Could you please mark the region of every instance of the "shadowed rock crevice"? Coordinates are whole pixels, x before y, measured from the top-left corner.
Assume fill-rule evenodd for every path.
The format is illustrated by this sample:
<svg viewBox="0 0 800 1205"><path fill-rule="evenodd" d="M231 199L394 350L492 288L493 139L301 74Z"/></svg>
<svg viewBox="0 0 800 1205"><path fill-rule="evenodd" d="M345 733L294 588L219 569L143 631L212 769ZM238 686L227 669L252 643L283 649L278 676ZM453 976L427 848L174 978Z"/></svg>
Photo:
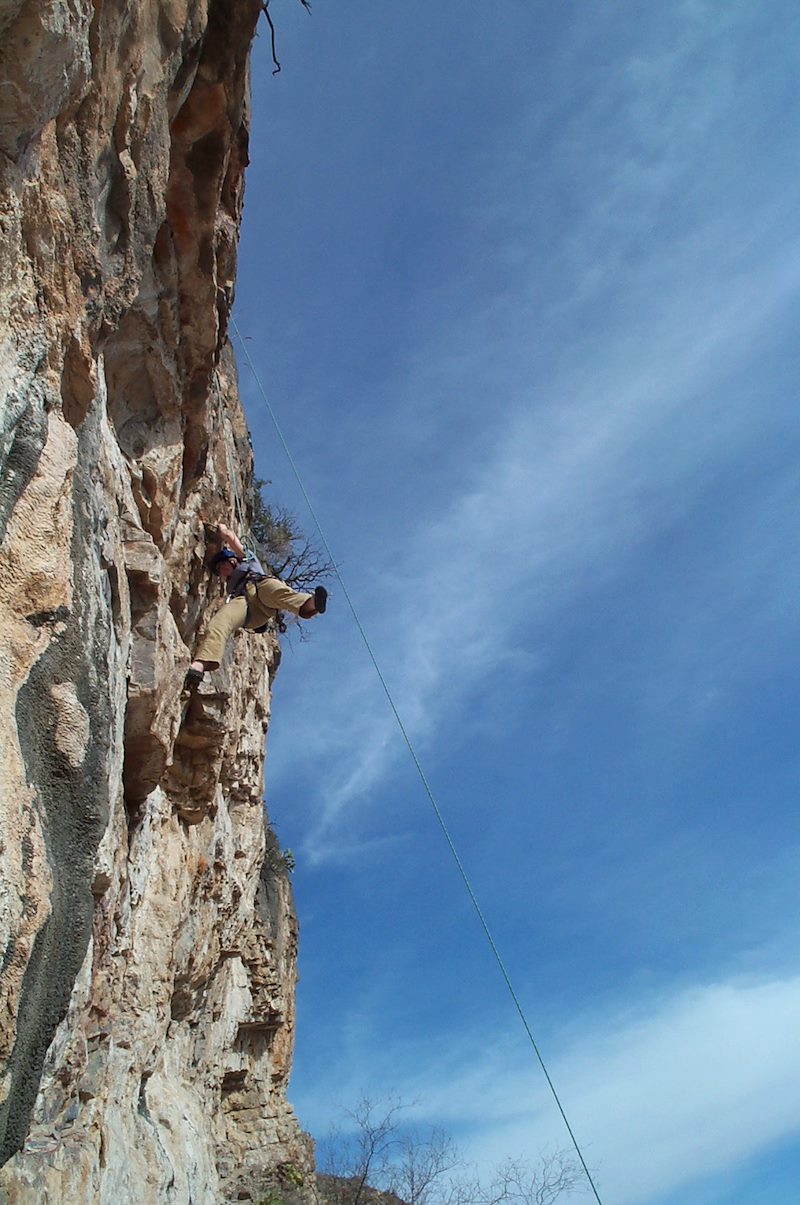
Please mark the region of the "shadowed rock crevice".
<svg viewBox="0 0 800 1205"><path fill-rule="evenodd" d="M98 524L92 509L89 468L97 433L87 429L79 449L79 467L75 475L73 556L77 577L73 611L62 608L48 620L60 629L32 669L18 697L16 720L28 781L35 785L35 805L41 824L53 881L49 917L37 934L23 980L16 1041L8 1062L12 1089L0 1111L3 1160L20 1147L26 1135L47 1048L65 1011L89 942L94 904L92 889L94 855L109 818L109 758L112 722L107 673L110 631L108 619L96 599L97 579L81 554L85 542L93 540Z"/></svg>
<svg viewBox="0 0 800 1205"><path fill-rule="evenodd" d="M275 636L237 636L219 672L191 700L181 692L185 671L219 589L207 571L203 518L230 522L245 508L254 465L226 331L233 297L247 149L248 57L260 0L77 1L69 6L14 0L0 13L0 59L11 84L0 99L0 533L5 568L0 583L0 845L2 966L0 970L0 1125L4 1130L0 1196L51 1205L67 1201L179 1201L202 1205L252 1198L286 1166L302 1169L306 1188L292 1189L291 1204L313 1205L313 1154L285 1098L293 1047L297 930L285 862L264 854L263 760L272 680L281 654Z"/></svg>
<svg viewBox="0 0 800 1205"><path fill-rule="evenodd" d="M13 404L13 398L3 417L2 446L2 461L0 465L0 540L4 537L10 516L18 500L33 478L46 440L47 428L46 414L31 402Z"/></svg>

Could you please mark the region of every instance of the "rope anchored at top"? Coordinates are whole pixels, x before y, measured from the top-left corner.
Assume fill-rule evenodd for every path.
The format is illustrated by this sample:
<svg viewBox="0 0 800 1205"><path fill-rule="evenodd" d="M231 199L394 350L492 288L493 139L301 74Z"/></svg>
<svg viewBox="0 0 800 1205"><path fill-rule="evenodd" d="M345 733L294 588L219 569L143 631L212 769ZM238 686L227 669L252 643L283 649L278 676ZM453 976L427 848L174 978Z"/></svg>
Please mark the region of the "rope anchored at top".
<svg viewBox="0 0 800 1205"><path fill-rule="evenodd" d="M262 9L270 29L271 41L271 52L274 65L273 76L281 72L281 65L277 58L276 49L276 33L274 24L269 13L269 8L270 0L263 0ZM309 0L300 0L300 2L306 10L310 13L311 7Z"/></svg>

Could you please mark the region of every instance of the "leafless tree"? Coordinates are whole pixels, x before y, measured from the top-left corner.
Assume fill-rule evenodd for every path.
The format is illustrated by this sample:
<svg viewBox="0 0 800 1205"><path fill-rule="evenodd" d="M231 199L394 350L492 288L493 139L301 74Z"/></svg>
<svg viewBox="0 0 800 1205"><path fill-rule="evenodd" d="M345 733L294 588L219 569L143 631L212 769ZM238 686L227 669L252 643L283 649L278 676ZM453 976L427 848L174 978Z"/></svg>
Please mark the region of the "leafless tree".
<svg viewBox="0 0 800 1205"><path fill-rule="evenodd" d="M332 574L333 567L324 554L303 529L296 515L285 507L265 502L261 492L266 482L256 479L253 492L253 518L250 530L259 557L274 575L300 591Z"/></svg>
<svg viewBox="0 0 800 1205"><path fill-rule="evenodd" d="M426 1132L415 1129L406 1133L400 1138L386 1178L387 1187L407 1205L450 1205L451 1194L454 1183L447 1178L463 1163L452 1138L440 1129L435 1127Z"/></svg>
<svg viewBox="0 0 800 1205"><path fill-rule="evenodd" d="M584 1191L588 1188L585 1174L579 1164L567 1152L558 1151L543 1154L536 1165L522 1159L509 1159L498 1167L491 1182L485 1187L479 1186L479 1191L474 1200L476 1205L552 1205L562 1194Z"/></svg>
<svg viewBox="0 0 800 1205"><path fill-rule="evenodd" d="M340 1127L334 1130L328 1140L324 1170L327 1175L342 1182L337 1187L337 1197L328 1199L335 1205L363 1205L370 1195L369 1188L389 1191L386 1181L392 1161L393 1152L399 1143L400 1113L406 1106L394 1097L384 1102L375 1102L364 1096L353 1109L345 1111L350 1122L347 1138Z"/></svg>
<svg viewBox="0 0 800 1205"><path fill-rule="evenodd" d="M544 1154L535 1162L522 1159L507 1159L488 1180L470 1172L450 1136L438 1128L406 1125L401 1115L406 1106L394 1096L383 1103L364 1098L347 1115L349 1123L345 1130L334 1131L325 1144L328 1154L320 1184L324 1205L552 1205L561 1196L587 1191L588 1185L582 1167L564 1150Z"/></svg>

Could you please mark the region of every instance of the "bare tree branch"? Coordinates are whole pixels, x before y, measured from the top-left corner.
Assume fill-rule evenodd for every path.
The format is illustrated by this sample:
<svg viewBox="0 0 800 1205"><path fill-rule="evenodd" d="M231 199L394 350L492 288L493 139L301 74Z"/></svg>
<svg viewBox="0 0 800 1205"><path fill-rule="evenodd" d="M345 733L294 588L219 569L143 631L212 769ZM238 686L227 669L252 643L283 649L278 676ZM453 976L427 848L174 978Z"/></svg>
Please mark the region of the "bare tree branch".
<svg viewBox="0 0 800 1205"><path fill-rule="evenodd" d="M328 1141L330 1175L321 1177L320 1188L324 1205L552 1205L564 1194L585 1191L588 1187L584 1171L567 1150L544 1153L539 1160L509 1159L500 1165L488 1181L469 1173L452 1139L438 1127L405 1126L400 1115L405 1107L396 1097L382 1103L363 1098L348 1115L352 1124L346 1137L338 1130Z"/></svg>
<svg viewBox="0 0 800 1205"><path fill-rule="evenodd" d="M261 492L265 482L256 479L253 486L252 503L253 520L250 531L260 559L272 574L300 591L333 574L333 567L322 551L305 532L296 516L287 508L265 502Z"/></svg>
<svg viewBox="0 0 800 1205"><path fill-rule="evenodd" d="M262 5L262 10L269 25L271 37L271 52L274 65L273 75L277 75L281 70L281 65L277 58L276 49L276 33L274 25L269 12L269 5L272 0L263 0ZM311 12L311 7L310 0L299 0L306 11Z"/></svg>

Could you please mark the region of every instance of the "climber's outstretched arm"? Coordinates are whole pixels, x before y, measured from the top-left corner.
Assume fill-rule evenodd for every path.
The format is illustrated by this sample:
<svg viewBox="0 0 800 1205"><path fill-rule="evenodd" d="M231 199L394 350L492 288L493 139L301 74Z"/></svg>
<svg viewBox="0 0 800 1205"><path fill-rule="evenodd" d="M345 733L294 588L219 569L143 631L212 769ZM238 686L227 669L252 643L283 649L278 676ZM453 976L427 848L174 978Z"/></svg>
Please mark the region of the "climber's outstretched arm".
<svg viewBox="0 0 800 1205"><path fill-rule="evenodd" d="M218 530L220 541L229 547L234 554L240 559L244 557L245 553L244 547L236 534L224 524L220 523L218 526Z"/></svg>

